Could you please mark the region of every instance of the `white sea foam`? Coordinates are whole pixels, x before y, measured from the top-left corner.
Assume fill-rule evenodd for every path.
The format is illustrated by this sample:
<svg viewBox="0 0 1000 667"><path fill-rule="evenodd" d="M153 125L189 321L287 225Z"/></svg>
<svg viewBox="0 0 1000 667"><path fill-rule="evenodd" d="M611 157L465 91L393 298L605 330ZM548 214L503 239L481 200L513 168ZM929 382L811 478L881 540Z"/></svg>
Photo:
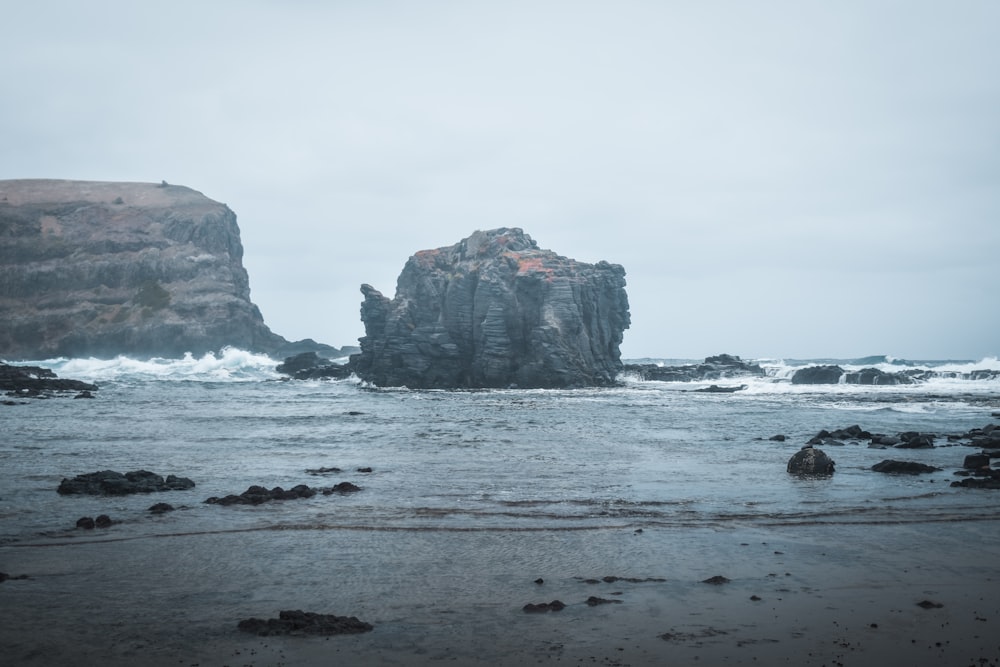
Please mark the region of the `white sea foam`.
<svg viewBox="0 0 1000 667"><path fill-rule="evenodd" d="M219 382L242 382L275 379L281 376L274 370L278 362L266 355L228 347L216 354L209 352L198 358L188 353L182 358L154 358L143 360L122 356L111 359L81 358L57 358L23 363L50 368L61 377L94 382L132 380L200 381Z"/></svg>

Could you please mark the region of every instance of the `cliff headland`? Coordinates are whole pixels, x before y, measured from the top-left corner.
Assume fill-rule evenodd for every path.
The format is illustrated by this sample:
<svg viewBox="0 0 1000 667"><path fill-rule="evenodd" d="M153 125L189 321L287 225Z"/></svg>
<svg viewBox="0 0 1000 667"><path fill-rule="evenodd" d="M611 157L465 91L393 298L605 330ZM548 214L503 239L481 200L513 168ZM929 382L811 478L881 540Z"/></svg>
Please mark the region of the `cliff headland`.
<svg viewBox="0 0 1000 667"><path fill-rule="evenodd" d="M0 180L0 356L9 360L83 356L112 357L117 355L178 357L187 352L202 354L229 346L281 355L315 348L330 354L329 346L291 344L266 326L260 311L250 300L249 276L242 263L243 251L235 213L226 206L188 187L167 184L41 180Z"/></svg>

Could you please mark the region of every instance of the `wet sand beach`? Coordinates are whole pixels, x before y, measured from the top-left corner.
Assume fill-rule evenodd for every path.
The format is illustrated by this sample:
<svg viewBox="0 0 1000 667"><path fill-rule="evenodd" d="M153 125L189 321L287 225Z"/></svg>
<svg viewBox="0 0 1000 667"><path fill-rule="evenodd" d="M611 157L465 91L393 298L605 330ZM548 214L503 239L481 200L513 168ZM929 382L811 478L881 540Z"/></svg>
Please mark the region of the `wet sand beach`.
<svg viewBox="0 0 1000 667"><path fill-rule="evenodd" d="M0 642L8 665L146 665L215 667L301 665L468 665L579 664L618 665L1000 665L1000 520L884 525L816 525L717 530L685 529L601 532L567 537L512 533L502 535L444 534L429 542L440 548L371 563L364 576L348 577L319 558L308 567L317 586L277 593L283 570L281 559L262 552L245 582L246 589L216 590L211 567L198 569L196 560L226 567L235 546L249 549L242 557L253 563L254 534L223 536L209 543L194 537L165 537L158 557L127 542L82 544L71 547L3 547L0 557L9 573L29 577L0 583ZM260 637L237 631L237 621L248 616L271 617L290 608L358 617L375 625L370 633L327 637L282 636ZM451 549L464 559L492 543L511 550L510 567L480 572L448 556ZM563 610L527 614L524 604L557 600L566 604ZM594 547L585 558L552 552L563 540L570 551ZM290 530L287 548L316 548ZM177 601L169 614L153 612L163 607L164 594ZM178 543L193 540L202 553L184 551ZM387 534L377 539L384 549L395 536ZM591 596L609 602L587 605ZM149 562L134 562L141 552ZM705 583L715 576L729 581Z"/></svg>

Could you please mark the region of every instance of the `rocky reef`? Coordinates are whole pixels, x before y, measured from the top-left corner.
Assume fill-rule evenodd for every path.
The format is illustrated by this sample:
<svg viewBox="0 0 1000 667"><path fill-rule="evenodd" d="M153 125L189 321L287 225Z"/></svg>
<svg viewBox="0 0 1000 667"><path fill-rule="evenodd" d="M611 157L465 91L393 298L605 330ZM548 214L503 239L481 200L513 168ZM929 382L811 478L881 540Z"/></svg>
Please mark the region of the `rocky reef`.
<svg viewBox="0 0 1000 667"><path fill-rule="evenodd" d="M725 354L705 358L704 363L678 366L661 366L654 364L627 364L624 368L625 372L646 381L683 382L745 377L763 377L767 374L759 364L745 361L738 356Z"/></svg>
<svg viewBox="0 0 1000 667"><path fill-rule="evenodd" d="M411 256L398 278L395 297L391 300L369 285L363 285L361 315L367 335L360 339L361 353L351 357L351 366L359 377L378 386L406 386L412 388L478 388L494 387L549 388L611 385L622 368L619 347L630 320L623 267L602 261L595 264L582 263L541 248L518 227L478 231L453 246L421 251Z"/></svg>
<svg viewBox="0 0 1000 667"><path fill-rule="evenodd" d="M268 329L259 310L251 301L248 275L242 263L243 248L234 212L190 188L168 184L95 182L55 180L0 180L0 356L10 359L40 359L61 356L180 356L186 352L199 354L230 346L267 353L280 349L288 342Z"/></svg>

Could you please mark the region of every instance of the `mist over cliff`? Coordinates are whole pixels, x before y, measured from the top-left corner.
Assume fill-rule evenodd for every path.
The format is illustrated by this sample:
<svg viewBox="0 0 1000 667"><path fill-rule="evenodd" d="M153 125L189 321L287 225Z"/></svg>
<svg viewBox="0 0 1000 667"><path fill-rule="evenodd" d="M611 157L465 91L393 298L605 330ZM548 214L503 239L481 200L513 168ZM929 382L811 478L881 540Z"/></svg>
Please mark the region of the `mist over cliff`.
<svg viewBox="0 0 1000 667"><path fill-rule="evenodd" d="M0 180L0 356L9 359L38 359L62 356L181 356L185 353L202 354L227 346L272 353L288 342L266 326L260 311L250 300L249 276L242 263L243 251L235 212L190 188L168 184L97 182L54 180Z"/></svg>

